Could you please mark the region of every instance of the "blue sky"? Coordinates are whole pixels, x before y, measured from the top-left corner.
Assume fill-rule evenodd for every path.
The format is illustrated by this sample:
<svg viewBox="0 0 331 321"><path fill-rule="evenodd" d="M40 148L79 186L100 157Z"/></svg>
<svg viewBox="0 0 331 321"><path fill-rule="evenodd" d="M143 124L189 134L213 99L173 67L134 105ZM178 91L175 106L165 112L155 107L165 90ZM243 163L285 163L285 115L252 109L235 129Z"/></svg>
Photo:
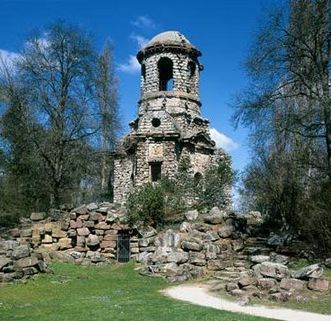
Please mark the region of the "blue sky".
<svg viewBox="0 0 331 321"><path fill-rule="evenodd" d="M22 46L25 38L32 29L42 27L57 19L63 19L92 32L97 47L101 48L106 39L110 39L115 49L115 59L118 69L121 114L125 132L128 128L127 123L136 116L139 94L139 72L134 57L140 45L158 33L169 30L177 30L184 34L193 44L201 50L203 55L200 60L205 67L200 79L200 92L202 103L202 114L210 120L213 133L219 142L223 144L232 156L234 168L241 170L249 160L248 143L248 131L241 127L234 131L230 119L233 111L230 107L231 97L242 90L247 82L242 64L264 9L272 0L245 0L163 1L155 1L67 0L0 0L0 51L4 54L17 53Z"/></svg>

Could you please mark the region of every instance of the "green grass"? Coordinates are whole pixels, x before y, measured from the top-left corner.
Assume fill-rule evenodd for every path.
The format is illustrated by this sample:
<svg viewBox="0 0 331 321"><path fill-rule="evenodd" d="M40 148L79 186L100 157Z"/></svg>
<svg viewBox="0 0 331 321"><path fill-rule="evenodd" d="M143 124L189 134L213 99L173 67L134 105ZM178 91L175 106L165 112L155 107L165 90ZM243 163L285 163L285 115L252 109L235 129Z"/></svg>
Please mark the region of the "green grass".
<svg viewBox="0 0 331 321"><path fill-rule="evenodd" d="M159 291L171 285L161 278L150 278L141 276L135 271L134 264L93 267L84 267L72 264L58 263L53 263L50 267L53 273L44 274L24 284L7 285L0 287L0 321L7 321L21 320L28 321L111 321L188 321L261 321L270 319L260 318L227 312L196 306L164 297Z"/></svg>

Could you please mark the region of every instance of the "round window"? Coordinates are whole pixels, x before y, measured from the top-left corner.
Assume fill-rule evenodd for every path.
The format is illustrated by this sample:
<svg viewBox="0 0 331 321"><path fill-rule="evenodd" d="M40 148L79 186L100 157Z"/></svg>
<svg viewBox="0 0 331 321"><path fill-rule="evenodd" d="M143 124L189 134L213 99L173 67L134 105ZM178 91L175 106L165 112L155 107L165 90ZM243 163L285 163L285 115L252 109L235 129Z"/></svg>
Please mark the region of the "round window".
<svg viewBox="0 0 331 321"><path fill-rule="evenodd" d="M153 117L152 122L153 127L159 127L161 124L161 122L159 118L154 118Z"/></svg>

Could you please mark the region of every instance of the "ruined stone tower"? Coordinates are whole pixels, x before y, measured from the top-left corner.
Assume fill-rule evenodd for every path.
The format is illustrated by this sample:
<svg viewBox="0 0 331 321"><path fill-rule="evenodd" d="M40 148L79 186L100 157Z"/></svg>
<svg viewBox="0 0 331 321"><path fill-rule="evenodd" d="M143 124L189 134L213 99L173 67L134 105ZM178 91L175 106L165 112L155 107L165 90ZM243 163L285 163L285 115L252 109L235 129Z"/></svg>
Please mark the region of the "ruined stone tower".
<svg viewBox="0 0 331 321"><path fill-rule="evenodd" d="M169 31L158 34L142 49L137 53L137 58L141 66L141 95L138 105L138 117L130 123L131 131L123 140L116 156L114 167L114 202L124 203L127 195L130 190L147 182L157 182L161 176L175 177L180 160L184 155L189 157L191 162L193 171L192 175L198 180L202 177L207 167L212 165L220 158L225 156L224 150L215 149L215 142L210 138L208 125L209 121L201 116L200 108L201 104L199 94L199 77L203 67L197 58L202 54L182 34L176 31Z"/></svg>

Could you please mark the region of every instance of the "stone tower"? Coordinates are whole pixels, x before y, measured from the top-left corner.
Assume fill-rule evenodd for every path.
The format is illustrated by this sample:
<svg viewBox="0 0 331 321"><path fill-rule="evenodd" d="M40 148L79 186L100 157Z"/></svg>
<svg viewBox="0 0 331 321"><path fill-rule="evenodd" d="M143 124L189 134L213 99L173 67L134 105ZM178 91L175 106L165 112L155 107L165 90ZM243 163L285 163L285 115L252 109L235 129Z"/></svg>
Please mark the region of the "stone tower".
<svg viewBox="0 0 331 321"><path fill-rule="evenodd" d="M198 59L201 55L200 51L195 47L180 33L176 31L168 31L157 35L136 55L141 67L141 95L138 105L138 116L130 123L131 131L123 140L115 158L114 171L114 202L123 204L129 191L133 188L148 182L157 182L161 176L175 177L178 169L178 164L183 156L189 157L191 162L194 176L197 180L202 177L207 167L215 163L219 158L226 157L224 151L215 148L215 142L210 138L208 125L209 121L201 116L199 90L199 76L203 68Z"/></svg>

